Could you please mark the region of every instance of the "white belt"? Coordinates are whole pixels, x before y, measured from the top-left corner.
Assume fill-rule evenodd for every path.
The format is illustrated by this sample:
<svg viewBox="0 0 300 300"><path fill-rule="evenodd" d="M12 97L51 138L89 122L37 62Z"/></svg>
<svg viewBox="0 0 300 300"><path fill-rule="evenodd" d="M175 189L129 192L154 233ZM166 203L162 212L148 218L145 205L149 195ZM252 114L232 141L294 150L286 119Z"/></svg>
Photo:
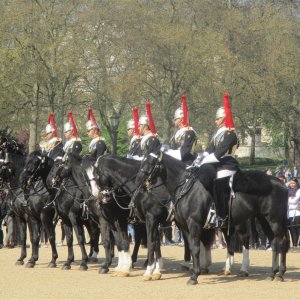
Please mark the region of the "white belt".
<svg viewBox="0 0 300 300"><path fill-rule="evenodd" d="M217 171L217 179L218 179L231 176L235 174L237 171L227 170L219 170L221 171Z"/></svg>

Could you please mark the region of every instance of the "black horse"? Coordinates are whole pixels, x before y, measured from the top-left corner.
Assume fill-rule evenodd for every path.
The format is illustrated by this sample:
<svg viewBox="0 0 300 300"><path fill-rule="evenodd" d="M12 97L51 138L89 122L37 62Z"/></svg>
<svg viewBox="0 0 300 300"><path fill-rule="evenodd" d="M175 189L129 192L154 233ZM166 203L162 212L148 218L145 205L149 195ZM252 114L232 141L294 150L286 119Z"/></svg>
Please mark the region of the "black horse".
<svg viewBox="0 0 300 300"><path fill-rule="evenodd" d="M287 225L287 189L282 185L278 179L257 171L243 173L240 170L234 177L233 184L234 198L231 204L231 225L238 231L242 238L244 246L247 242L247 234L245 221L252 216L256 216L262 224L264 230L272 244L273 253L271 278L273 279L278 271L278 279L283 281L283 276L286 270L286 254L288 250ZM167 155L161 152L159 156L153 154L144 160L140 171L137 178L137 183L141 185L147 181L153 181L158 175L165 179L165 183L169 190L175 197L175 219L182 228L184 228L189 236L190 247L193 254L193 273L188 283L191 284L196 284L199 273L198 262L198 242L212 199L207 194L197 178L199 174L206 189L212 193L214 181L213 180L215 172L214 167L209 165L203 165L197 175L187 180L187 175L185 167L182 163ZM226 265L230 266L233 261L233 256L229 255ZM246 259L243 264L249 264ZM279 254L281 254L279 266Z"/></svg>
<svg viewBox="0 0 300 300"><path fill-rule="evenodd" d="M25 187L20 184L20 181L19 177L22 177L23 168L26 167L25 160L26 158L24 154L18 151L13 151L13 149L7 149L7 161L2 166L0 175L5 183L6 181L9 186L9 205L19 220L20 224L21 255L15 264L20 265L24 265L24 259L27 255L26 250L26 226L28 223L32 248L32 253L31 257L25 267L31 268L34 267L39 256L39 248L40 232L42 225L43 225L48 235L52 250L52 259L48 266L51 267L56 267L56 260L58 256L55 243L55 232L53 222L54 210L48 211L47 212L43 210L44 205L49 201L50 196L46 189L43 181L38 178L30 183L30 188L22 189Z"/></svg>
<svg viewBox="0 0 300 300"><path fill-rule="evenodd" d="M50 196L47 200L42 203L42 211L49 215L54 216L55 208L60 218L62 219L64 226L68 248L68 261L64 264L63 269L70 269L70 264L74 261L73 242L73 228L74 228L77 236L78 242L82 252L82 262L80 268L82 270L87 270L87 265L88 257L84 245L84 235L83 224L85 224L90 234L91 238L91 256L97 257L98 243L97 232L99 238L99 233L96 223L93 227L88 220L83 220L82 215L84 207L81 192L71 179L67 180L58 188L54 189L49 183L48 177L60 166L61 157L54 160L46 155L39 152L38 150L29 155L22 176L22 183L25 189L33 183L37 178L41 178L46 190ZM92 253L93 249L96 253Z"/></svg>
<svg viewBox="0 0 300 300"><path fill-rule="evenodd" d="M157 179L152 185L147 187L147 189L135 192L137 187L135 183L135 178L140 166L140 162L129 159L112 156L105 156L98 159L95 171L95 177L98 183L101 188L101 192L107 195L114 195L119 189L124 190L127 195L132 196L134 195L135 201L130 203L132 204L135 216L140 220L146 223L148 254L148 264L146 272L144 274L144 280L157 279L161 279L162 258L161 260L160 243L158 229L159 223L164 223L168 215L168 209L171 200L168 192L162 183L161 179ZM207 254L207 263L202 267L206 270L210 262L210 250ZM94 190L95 196L100 192L95 188ZM187 261L189 258L189 251L185 255ZM154 259L154 251L156 255L156 262ZM211 243L207 240L206 246Z"/></svg>

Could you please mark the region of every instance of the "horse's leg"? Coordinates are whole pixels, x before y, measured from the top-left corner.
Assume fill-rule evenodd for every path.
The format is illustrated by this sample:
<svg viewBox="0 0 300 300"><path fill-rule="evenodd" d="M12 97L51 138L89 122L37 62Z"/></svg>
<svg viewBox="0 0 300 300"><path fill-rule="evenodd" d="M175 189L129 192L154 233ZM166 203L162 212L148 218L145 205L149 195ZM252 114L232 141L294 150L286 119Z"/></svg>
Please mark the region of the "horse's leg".
<svg viewBox="0 0 300 300"><path fill-rule="evenodd" d="M49 240L50 246L51 244L52 255L52 259L50 263L49 262L48 267L52 268L56 267L56 260L58 256L56 245L55 240L56 242L55 229L55 225L53 224L54 210L49 214L49 211L45 212L42 213L41 218L43 224L47 234L48 234Z"/></svg>
<svg viewBox="0 0 300 300"><path fill-rule="evenodd" d="M88 261L88 256L85 248L84 233L83 224L81 220L79 220L79 216L74 213L70 213L69 216L77 238L78 244L81 250L82 256L82 261L80 265L80 270L85 271L88 269L87 263Z"/></svg>
<svg viewBox="0 0 300 300"><path fill-rule="evenodd" d="M99 232L92 222L91 220L87 220L89 221L85 221L84 224L89 234L90 238L90 247L89 260L93 262L98 262L98 258L99 249L98 245L99 237L97 239L97 233Z"/></svg>
<svg viewBox="0 0 300 300"><path fill-rule="evenodd" d="M198 283L197 279L200 274L200 241L201 229L200 225L195 222L192 220L188 220L188 224L189 232L186 232L188 239L190 247L190 252L191 250L193 261L193 265L192 274L190 278L187 283L189 285L195 285Z"/></svg>
<svg viewBox="0 0 300 300"><path fill-rule="evenodd" d="M184 231L182 231L182 235L184 242L184 261L181 265L181 269L185 271L189 271L190 269L191 258L191 254L189 244L188 239Z"/></svg>
<svg viewBox="0 0 300 300"><path fill-rule="evenodd" d="M141 224L138 224L134 225L135 238L135 242L133 252L131 257L132 261L132 267L134 267L133 263L134 264L137 260L137 257L140 246L141 245L142 237L140 228Z"/></svg>
<svg viewBox="0 0 300 300"><path fill-rule="evenodd" d="M204 246L204 245L201 241L200 244L200 266L201 274L208 274L209 272L209 267L211 264L211 249L210 245L208 246Z"/></svg>
<svg viewBox="0 0 300 300"><path fill-rule="evenodd" d="M270 276L272 280L273 279L274 279L277 272L279 272L279 273L276 278L277 280L282 281L283 281L283 276L286 271L286 254L288 250L289 246L287 235L287 229L283 227L283 225L279 222L271 222L269 221L270 226L274 234L274 238L272 242L272 272ZM279 256L280 258L280 265L279 262Z"/></svg>
<svg viewBox="0 0 300 300"><path fill-rule="evenodd" d="M152 280L159 280L161 277L162 276L161 271L163 267L163 262L161 252L161 248L159 235L158 226L157 227L155 231L154 230L155 250L156 261L155 264L155 268L152 275Z"/></svg>
<svg viewBox="0 0 300 300"><path fill-rule="evenodd" d="M242 224L238 225L235 227L240 238L242 242L243 248L243 254L242 265L239 273L238 276L243 277L247 277L249 274L250 259L249 258L249 246L250 238L249 233L247 227L247 223Z"/></svg>
<svg viewBox="0 0 300 300"><path fill-rule="evenodd" d="M73 241L73 230L72 225L68 219L63 219L63 225L65 233L68 250L68 256L67 260L64 264L62 268L62 270L67 270L71 269L71 263L74 262L74 258Z"/></svg>
<svg viewBox="0 0 300 300"><path fill-rule="evenodd" d="M19 218L20 230L20 234L21 250L21 254L19 259L17 260L16 265L23 265L24 263L24 259L26 258L27 254L26 244L27 232L27 224L25 219L21 218Z"/></svg>
<svg viewBox="0 0 300 300"><path fill-rule="evenodd" d="M99 274L103 274L108 273L112 260L112 256L111 252L113 247L112 242L113 238L111 234L111 230L110 225L104 218L100 217L99 219L100 223L101 241L105 251L105 261L101 263L99 271Z"/></svg>
<svg viewBox="0 0 300 300"><path fill-rule="evenodd" d="M41 223L39 222L35 219L31 217L29 217L28 220L29 229L30 233L30 238L32 246L32 255L26 265L26 268L32 268L34 267L39 256L39 245L40 237Z"/></svg>
<svg viewBox="0 0 300 300"><path fill-rule="evenodd" d="M225 263L224 274L226 276L230 275L231 273L231 268L234 262L234 228L230 229L230 232L228 236L227 233L227 228L226 228L222 230L224 235L227 246L227 258Z"/></svg>
<svg viewBox="0 0 300 300"><path fill-rule="evenodd" d="M129 240L127 228L128 227L127 220L118 220L115 224L115 228L117 229L119 241L118 245L119 253L120 257L121 255L121 261L120 270L117 275L118 276L124 277L129 276L131 270L132 264L131 256L129 250Z"/></svg>
<svg viewBox="0 0 300 300"><path fill-rule="evenodd" d="M147 254L148 259L148 263L147 268L144 274L143 275L143 280L147 281L152 279L152 274L155 268L154 255L155 246L157 241L155 240L159 239L158 234L158 220L156 220L152 214L147 213L146 218L147 241L148 255Z"/></svg>

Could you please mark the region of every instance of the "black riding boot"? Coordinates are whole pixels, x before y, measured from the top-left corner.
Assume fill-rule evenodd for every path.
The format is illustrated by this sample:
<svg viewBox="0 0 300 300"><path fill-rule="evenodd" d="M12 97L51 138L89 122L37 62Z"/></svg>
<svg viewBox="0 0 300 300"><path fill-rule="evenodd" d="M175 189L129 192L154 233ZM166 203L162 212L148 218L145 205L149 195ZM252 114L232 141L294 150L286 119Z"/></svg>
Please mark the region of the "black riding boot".
<svg viewBox="0 0 300 300"><path fill-rule="evenodd" d="M227 224L229 211L228 207L230 196L230 191L229 182L230 176L228 177L221 178L215 180L215 188L214 199L216 207L217 221L217 227L225 227L229 224Z"/></svg>

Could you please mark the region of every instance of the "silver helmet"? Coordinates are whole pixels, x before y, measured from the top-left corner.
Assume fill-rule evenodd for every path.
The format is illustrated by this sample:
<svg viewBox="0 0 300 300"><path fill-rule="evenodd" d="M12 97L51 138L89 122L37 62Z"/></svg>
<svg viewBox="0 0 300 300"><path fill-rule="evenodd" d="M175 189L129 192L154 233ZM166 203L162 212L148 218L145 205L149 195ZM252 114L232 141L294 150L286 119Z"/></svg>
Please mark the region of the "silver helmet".
<svg viewBox="0 0 300 300"><path fill-rule="evenodd" d="M183 118L183 112L182 107L180 107L176 109L174 116L174 120Z"/></svg>
<svg viewBox="0 0 300 300"><path fill-rule="evenodd" d="M134 120L132 119L128 121L127 124L127 130L130 129L134 129L135 127Z"/></svg>
<svg viewBox="0 0 300 300"><path fill-rule="evenodd" d="M64 125L64 132L67 132L74 129L71 123L70 122L66 122Z"/></svg>
<svg viewBox="0 0 300 300"><path fill-rule="evenodd" d="M95 128L100 130L100 128L98 124L94 124L92 120L88 120L86 123L86 130L88 131Z"/></svg>
<svg viewBox="0 0 300 300"><path fill-rule="evenodd" d="M220 107L220 109L219 107L216 113L216 119L225 117L225 111L224 107Z"/></svg>
<svg viewBox="0 0 300 300"><path fill-rule="evenodd" d="M55 131L54 127L50 124L47 124L46 128L45 129L45 134L52 133L50 132L55 132Z"/></svg>
<svg viewBox="0 0 300 300"><path fill-rule="evenodd" d="M139 125L148 125L149 127L149 120L147 116L146 115L142 115L139 119Z"/></svg>

